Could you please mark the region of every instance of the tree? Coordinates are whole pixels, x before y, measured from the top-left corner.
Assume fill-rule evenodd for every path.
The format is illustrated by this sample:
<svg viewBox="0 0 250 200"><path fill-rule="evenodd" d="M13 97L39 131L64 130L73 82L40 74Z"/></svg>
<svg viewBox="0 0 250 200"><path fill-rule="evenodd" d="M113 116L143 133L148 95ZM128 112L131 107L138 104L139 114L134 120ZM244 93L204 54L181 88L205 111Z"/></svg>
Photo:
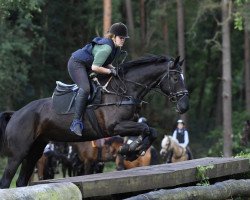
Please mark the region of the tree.
<svg viewBox="0 0 250 200"><path fill-rule="evenodd" d="M129 35L131 36L129 40L130 50L132 57L133 59L135 56L135 48L134 39L135 35L134 26L133 14L132 9L131 0L126 0L125 2L126 6L127 20L129 31Z"/></svg>
<svg viewBox="0 0 250 200"><path fill-rule="evenodd" d="M245 28L244 33L244 52L245 70L245 95L246 109L249 114L250 112L250 38L250 34L249 30Z"/></svg>
<svg viewBox="0 0 250 200"><path fill-rule="evenodd" d="M112 0L103 0L103 34L106 34L108 31L111 25L112 17Z"/></svg>
<svg viewBox="0 0 250 200"><path fill-rule="evenodd" d="M230 14L231 10L231 4L232 4L231 0L222 0L222 54L222 61L223 75L222 79L223 81L222 93L223 105L223 138L224 144L223 149L223 153L225 157L229 157L232 156L232 105L231 84L231 55L230 34L230 22L231 18Z"/></svg>

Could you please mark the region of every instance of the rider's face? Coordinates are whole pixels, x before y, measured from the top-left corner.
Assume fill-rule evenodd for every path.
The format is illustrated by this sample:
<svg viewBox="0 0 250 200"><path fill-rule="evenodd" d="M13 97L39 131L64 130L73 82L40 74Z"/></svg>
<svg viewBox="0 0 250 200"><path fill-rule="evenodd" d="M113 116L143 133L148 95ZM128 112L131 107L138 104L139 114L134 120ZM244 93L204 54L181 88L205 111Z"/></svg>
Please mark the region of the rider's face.
<svg viewBox="0 0 250 200"><path fill-rule="evenodd" d="M177 126L178 129L181 129L185 126L181 123L178 123Z"/></svg>
<svg viewBox="0 0 250 200"><path fill-rule="evenodd" d="M116 37L112 40L114 40L114 44L119 47L122 47L123 46L125 41L125 37L119 36L114 36Z"/></svg>

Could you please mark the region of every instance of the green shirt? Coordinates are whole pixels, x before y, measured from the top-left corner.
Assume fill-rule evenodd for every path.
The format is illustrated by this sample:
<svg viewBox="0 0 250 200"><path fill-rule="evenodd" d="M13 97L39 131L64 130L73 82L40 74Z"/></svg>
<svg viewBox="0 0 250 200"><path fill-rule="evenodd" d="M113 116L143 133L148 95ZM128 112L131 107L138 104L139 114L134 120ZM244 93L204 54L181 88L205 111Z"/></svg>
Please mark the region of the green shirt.
<svg viewBox="0 0 250 200"><path fill-rule="evenodd" d="M99 66L103 66L103 65L112 51L112 49L109 45L105 44L101 45L96 44L92 50L92 53L94 57L93 65Z"/></svg>

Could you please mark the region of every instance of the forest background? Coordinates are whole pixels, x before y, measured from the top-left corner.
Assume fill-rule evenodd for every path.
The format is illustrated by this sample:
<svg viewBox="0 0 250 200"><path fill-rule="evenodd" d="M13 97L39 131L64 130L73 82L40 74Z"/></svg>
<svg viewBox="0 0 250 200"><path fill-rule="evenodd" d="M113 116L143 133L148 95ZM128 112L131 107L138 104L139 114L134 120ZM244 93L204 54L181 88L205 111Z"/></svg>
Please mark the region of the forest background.
<svg viewBox="0 0 250 200"><path fill-rule="evenodd" d="M185 59L184 71L187 85L190 95L190 109L185 116L180 116L174 111L173 106L166 97L156 93L150 93L145 99L150 103L143 107L141 115L147 118L150 125L156 128L159 133L158 139L154 144L158 150L164 134L171 135L180 117L185 119L190 138L190 146L196 158L208 156L228 156L235 155L241 152L250 152L249 147L242 146L241 141L242 129L246 120L250 119L250 46L249 37L250 5L248 0L155 0L65 0L0 0L0 111L17 110L34 100L51 96L55 87L55 81L59 80L68 83L72 83L67 72L67 62L72 52L82 47L96 36L101 36L113 22L123 22L128 26L130 39L128 39L124 48L129 54L127 60L135 59L147 54L168 55L175 57L179 55Z"/></svg>

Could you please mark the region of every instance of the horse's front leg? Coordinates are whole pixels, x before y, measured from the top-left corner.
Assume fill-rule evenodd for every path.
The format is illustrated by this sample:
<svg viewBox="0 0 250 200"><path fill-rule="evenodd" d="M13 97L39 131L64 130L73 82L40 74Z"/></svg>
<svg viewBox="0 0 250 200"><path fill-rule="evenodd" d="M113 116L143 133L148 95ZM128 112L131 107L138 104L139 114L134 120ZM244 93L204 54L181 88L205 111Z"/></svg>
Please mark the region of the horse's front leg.
<svg viewBox="0 0 250 200"><path fill-rule="evenodd" d="M147 150L154 140L156 139L157 133L155 129L149 127L147 124L143 123L139 123L131 121L123 121L116 125L114 129L114 133L117 135L124 136L135 136L139 135L137 139L135 140L130 144L124 144L119 151L120 154L127 157L125 158L128 160L135 160L142 152Z"/></svg>

